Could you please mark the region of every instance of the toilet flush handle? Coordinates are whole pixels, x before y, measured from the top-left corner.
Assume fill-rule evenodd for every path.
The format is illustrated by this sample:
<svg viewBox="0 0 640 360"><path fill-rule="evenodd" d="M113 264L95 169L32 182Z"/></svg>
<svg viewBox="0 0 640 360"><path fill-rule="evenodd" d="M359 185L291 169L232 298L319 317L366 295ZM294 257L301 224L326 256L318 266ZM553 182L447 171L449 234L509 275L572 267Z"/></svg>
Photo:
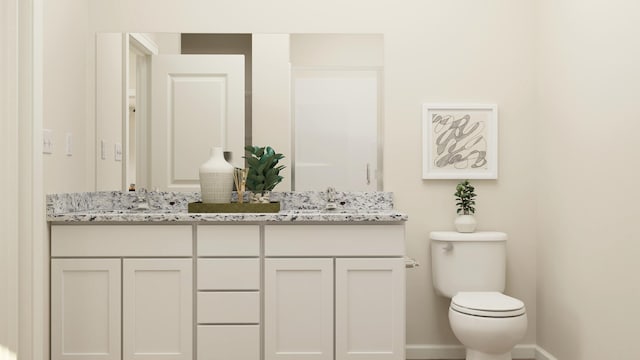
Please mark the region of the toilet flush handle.
<svg viewBox="0 0 640 360"><path fill-rule="evenodd" d="M443 247L442 248L443 252L449 252L453 250L453 244L450 242L449 242Z"/></svg>

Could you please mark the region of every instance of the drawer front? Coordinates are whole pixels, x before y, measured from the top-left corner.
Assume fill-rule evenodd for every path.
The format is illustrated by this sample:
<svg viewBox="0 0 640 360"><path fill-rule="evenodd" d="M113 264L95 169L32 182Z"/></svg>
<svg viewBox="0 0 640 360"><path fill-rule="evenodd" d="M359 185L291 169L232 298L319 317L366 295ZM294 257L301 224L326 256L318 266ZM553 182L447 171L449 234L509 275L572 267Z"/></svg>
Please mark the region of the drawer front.
<svg viewBox="0 0 640 360"><path fill-rule="evenodd" d="M260 234L259 225L197 225L197 248L198 256L260 256L260 251L259 245L260 241Z"/></svg>
<svg viewBox="0 0 640 360"><path fill-rule="evenodd" d="M260 296L259 292L199 292L197 296L197 322L203 324L256 324L260 322Z"/></svg>
<svg viewBox="0 0 640 360"><path fill-rule="evenodd" d="M51 257L73 257L96 256L104 257L135 256L151 256L156 257L169 256L173 257L180 256L193 256L193 238L191 225L51 225Z"/></svg>
<svg viewBox="0 0 640 360"><path fill-rule="evenodd" d="M198 259L198 265L197 282L199 290L259 290L260 286L260 261L258 258L240 259L217 259Z"/></svg>
<svg viewBox="0 0 640 360"><path fill-rule="evenodd" d="M405 231L404 224L400 225L271 225L265 226L265 256L405 256Z"/></svg>
<svg viewBox="0 0 640 360"><path fill-rule="evenodd" d="M197 358L204 360L260 360L260 333L258 325L208 325L206 326L198 326L198 333Z"/></svg>

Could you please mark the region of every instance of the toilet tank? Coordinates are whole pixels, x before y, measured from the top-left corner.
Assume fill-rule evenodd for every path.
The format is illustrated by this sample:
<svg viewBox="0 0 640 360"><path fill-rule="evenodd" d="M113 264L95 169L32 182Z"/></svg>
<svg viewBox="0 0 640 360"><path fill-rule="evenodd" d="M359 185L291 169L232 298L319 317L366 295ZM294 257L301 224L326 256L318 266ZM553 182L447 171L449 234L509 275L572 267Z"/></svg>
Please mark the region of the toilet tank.
<svg viewBox="0 0 640 360"><path fill-rule="evenodd" d="M479 232L469 233L447 232L430 232L431 246L432 272L433 286L438 294L450 298L461 291L492 291L503 292L505 287L506 265L506 246L507 234L500 232Z"/></svg>

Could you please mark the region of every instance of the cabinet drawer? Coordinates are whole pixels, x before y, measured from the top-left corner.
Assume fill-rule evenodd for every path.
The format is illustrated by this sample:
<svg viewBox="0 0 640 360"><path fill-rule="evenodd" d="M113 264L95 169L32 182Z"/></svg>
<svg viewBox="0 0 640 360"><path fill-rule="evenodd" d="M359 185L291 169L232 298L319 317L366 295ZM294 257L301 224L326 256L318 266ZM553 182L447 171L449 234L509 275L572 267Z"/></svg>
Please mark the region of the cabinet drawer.
<svg viewBox="0 0 640 360"><path fill-rule="evenodd" d="M51 257L58 257L66 256L73 257L96 256L104 257L135 256L192 256L192 226L188 225L52 225L51 230Z"/></svg>
<svg viewBox="0 0 640 360"><path fill-rule="evenodd" d="M260 240L260 233L258 225L197 225L197 248L198 256L259 256L260 252L259 246Z"/></svg>
<svg viewBox="0 0 640 360"><path fill-rule="evenodd" d="M265 256L405 256L405 235L404 224L401 225L275 225L265 226Z"/></svg>
<svg viewBox="0 0 640 360"><path fill-rule="evenodd" d="M241 324L243 323L256 324L260 322L260 296L259 292L199 292L197 296L198 304L197 319L198 323L212 324L231 323Z"/></svg>
<svg viewBox="0 0 640 360"><path fill-rule="evenodd" d="M260 262L258 258L251 258L249 259L198 259L198 269L197 282L199 290L258 290L260 287Z"/></svg>
<svg viewBox="0 0 640 360"><path fill-rule="evenodd" d="M205 360L259 360L260 356L260 333L258 325L208 325L206 326L198 326L198 335L197 358Z"/></svg>

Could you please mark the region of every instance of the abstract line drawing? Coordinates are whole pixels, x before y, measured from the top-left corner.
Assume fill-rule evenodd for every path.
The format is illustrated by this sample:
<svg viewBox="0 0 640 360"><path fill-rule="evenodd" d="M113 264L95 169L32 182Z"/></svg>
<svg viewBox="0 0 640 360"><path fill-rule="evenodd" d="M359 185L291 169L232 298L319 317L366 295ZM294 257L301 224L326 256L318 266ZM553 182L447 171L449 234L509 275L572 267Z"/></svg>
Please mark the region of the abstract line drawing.
<svg viewBox="0 0 640 360"><path fill-rule="evenodd" d="M448 114L434 113L431 120L433 133L436 137L434 142L435 148L434 166L441 168L452 166L457 169L480 168L486 168L487 164L486 156L487 150L487 146L486 139L483 132L486 126L485 121L472 119L470 113L452 114Z"/></svg>
<svg viewBox="0 0 640 360"><path fill-rule="evenodd" d="M497 105L463 105L423 104L423 178L428 179L497 179Z"/></svg>

